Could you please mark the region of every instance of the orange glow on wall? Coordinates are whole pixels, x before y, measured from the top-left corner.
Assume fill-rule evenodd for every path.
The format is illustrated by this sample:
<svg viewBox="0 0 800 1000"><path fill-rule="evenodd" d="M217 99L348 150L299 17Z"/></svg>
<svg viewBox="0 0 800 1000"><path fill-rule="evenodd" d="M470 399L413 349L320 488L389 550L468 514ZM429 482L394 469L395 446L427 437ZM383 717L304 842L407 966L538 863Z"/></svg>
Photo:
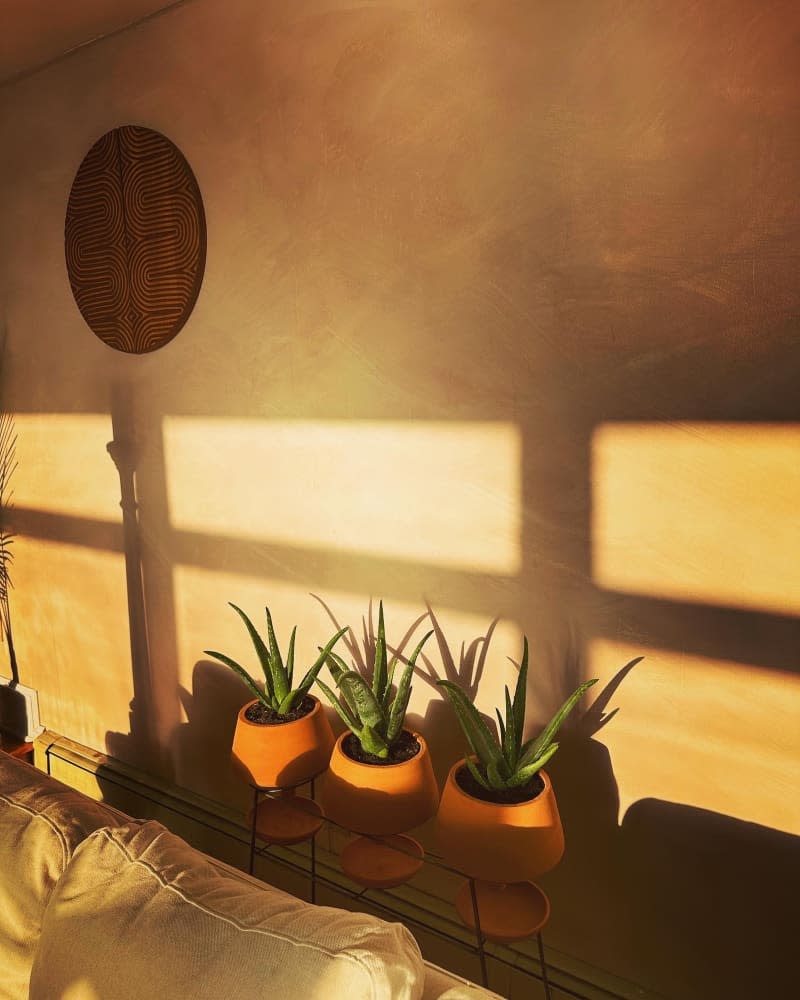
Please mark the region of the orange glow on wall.
<svg viewBox="0 0 800 1000"><path fill-rule="evenodd" d="M800 782L800 676L766 670L754 665L712 659L604 640L594 640L588 648L589 673L606 683L623 663L644 652L646 658L626 677L614 700L620 711L598 737L608 746L620 795L620 817L638 799L653 798L706 809L794 834L800 834L800 801L796 792Z"/></svg>
<svg viewBox="0 0 800 1000"><path fill-rule="evenodd" d="M163 426L171 523L175 527L214 535L244 537L299 546L358 552L436 565L514 574L519 568L521 438L515 425L500 423L255 421L167 417Z"/></svg>
<svg viewBox="0 0 800 1000"><path fill-rule="evenodd" d="M592 442L593 510L592 539L594 580L602 586L625 592L726 606L790 613L800 612L800 426L698 423L664 424L607 424L597 429Z"/></svg>
<svg viewBox="0 0 800 1000"><path fill-rule="evenodd" d="M17 435L17 456L19 464L13 476L14 506L96 519L121 520L119 479L117 471L106 449L113 436L110 416L106 414L21 414L13 416Z"/></svg>
<svg viewBox="0 0 800 1000"><path fill-rule="evenodd" d="M94 748L105 750L107 731L129 732L129 704L133 695L124 558L121 554L19 536L15 541L14 588L12 595L12 620L21 680L39 691L41 720L47 727Z"/></svg>

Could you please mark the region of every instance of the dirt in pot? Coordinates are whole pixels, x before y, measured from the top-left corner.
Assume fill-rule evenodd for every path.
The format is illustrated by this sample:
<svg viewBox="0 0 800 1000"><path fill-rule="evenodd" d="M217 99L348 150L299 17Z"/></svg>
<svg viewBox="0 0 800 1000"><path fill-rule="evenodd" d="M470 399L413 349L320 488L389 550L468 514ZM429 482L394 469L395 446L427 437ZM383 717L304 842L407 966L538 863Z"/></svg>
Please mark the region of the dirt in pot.
<svg viewBox="0 0 800 1000"><path fill-rule="evenodd" d="M364 751L357 737L351 733L342 741L342 750L350 758L355 761L366 764L383 765L389 765L401 763L410 760L420 752L420 745L417 739L407 730L403 730L398 738L390 748L388 758L383 759Z"/></svg>
<svg viewBox="0 0 800 1000"><path fill-rule="evenodd" d="M479 800L499 804L520 804L535 799L544 789L544 781L539 773L535 774L531 780L521 787L504 790L487 790L478 783L465 765L455 773L455 780L462 791Z"/></svg>
<svg viewBox="0 0 800 1000"><path fill-rule="evenodd" d="M313 710L315 703L314 699L309 696L305 696L302 701L289 712L282 715L258 701L250 705L244 716L247 721L262 725L280 725L300 719L307 715Z"/></svg>

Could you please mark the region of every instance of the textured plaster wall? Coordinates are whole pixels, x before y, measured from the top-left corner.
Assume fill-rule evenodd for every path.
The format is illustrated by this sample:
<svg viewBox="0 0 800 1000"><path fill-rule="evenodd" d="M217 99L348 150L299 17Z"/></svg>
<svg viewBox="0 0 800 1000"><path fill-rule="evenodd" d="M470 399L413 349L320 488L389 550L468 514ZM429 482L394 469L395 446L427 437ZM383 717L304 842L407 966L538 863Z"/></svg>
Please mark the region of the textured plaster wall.
<svg viewBox="0 0 800 1000"><path fill-rule="evenodd" d="M528 633L533 644L528 723L541 722L582 677L601 676L600 691L633 656L645 655L603 707L620 712L598 733L599 707L574 728L551 767L567 829L568 855L544 882L554 901L550 943L578 960L675 999L783 995L798 859L798 520L798 172L798 11L792 2L562 3L502 2L294 3L198 0L0 91L0 321L7 333L2 393L19 427L14 622L23 681L38 687L48 726L220 799L234 799L224 762L241 688L202 655L210 645L246 659L248 645L226 600L256 611L269 602L284 634L297 622L304 657L334 629L312 591L344 622L358 623L370 597L385 597L391 639L398 641L429 599L454 656L499 617L476 702L490 712ZM197 175L208 217L208 259L204 286L188 326L166 349L147 357L117 356L90 334L72 300L63 260L63 218L71 181L84 154L103 131L130 121L162 131L180 147ZM118 477L107 453L112 417L136 436L149 661L136 628L132 671ZM440 775L462 746L447 710L420 677L412 717L431 734ZM430 671L444 672L442 650L430 647ZM734 943L748 932L750 949L743 962Z"/></svg>

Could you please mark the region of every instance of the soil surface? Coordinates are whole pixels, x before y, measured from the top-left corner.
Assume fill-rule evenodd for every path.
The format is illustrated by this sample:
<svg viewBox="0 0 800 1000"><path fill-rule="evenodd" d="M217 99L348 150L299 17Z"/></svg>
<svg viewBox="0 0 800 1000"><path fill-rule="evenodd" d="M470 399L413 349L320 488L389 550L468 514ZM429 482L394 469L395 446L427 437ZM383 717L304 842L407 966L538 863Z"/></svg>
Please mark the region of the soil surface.
<svg viewBox="0 0 800 1000"><path fill-rule="evenodd" d="M465 765L456 772L455 779L462 791L482 801L500 804L518 804L535 799L544 789L544 781L538 773L526 784L517 788L505 790L487 790L478 783Z"/></svg>
<svg viewBox="0 0 800 1000"><path fill-rule="evenodd" d="M416 738L407 730L403 730L389 750L389 758L383 759L364 751L357 737L351 733L343 740L342 747L344 753L353 760L361 763L387 766L404 762L415 757L420 750L420 745Z"/></svg>
<svg viewBox="0 0 800 1000"><path fill-rule="evenodd" d="M245 712L245 718L250 722L262 725L280 725L300 719L307 715L313 710L315 703L314 699L306 695L290 712L282 715L258 702L251 705Z"/></svg>

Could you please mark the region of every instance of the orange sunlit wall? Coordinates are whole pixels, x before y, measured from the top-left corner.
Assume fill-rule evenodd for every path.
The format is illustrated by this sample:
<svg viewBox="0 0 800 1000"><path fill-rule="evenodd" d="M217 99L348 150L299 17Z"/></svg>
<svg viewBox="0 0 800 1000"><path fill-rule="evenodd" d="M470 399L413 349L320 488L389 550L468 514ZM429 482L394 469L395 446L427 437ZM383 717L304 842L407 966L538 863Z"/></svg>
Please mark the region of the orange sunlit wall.
<svg viewBox="0 0 800 1000"><path fill-rule="evenodd" d="M430 597L455 656L501 615L476 703L488 713L498 701L525 633L531 638L530 725L543 720L583 675L611 678L630 657L645 656L614 693L612 722L573 754L566 739L553 763L569 831L547 938L592 981L604 971L630 980L629 992L692 999L791 996L793 951L765 900L763 868L708 918L706 830L728 829L730 870L745 870L753 841L781 848L797 864L797 741L798 503L800 175L798 4L783 0L675 0L671 3L348 3L343 0L191 0L0 88L0 329L6 330L2 401L20 420L15 601L22 678L39 688L46 724L99 750L130 751L132 684L117 474L105 448L124 399L141 450L137 469L158 757L152 773L215 798L210 761L224 762L240 693L235 676L207 662L206 647L248 658L247 636L226 601L235 600L258 617L273 604L281 637L296 623L304 658L333 627L312 591L357 626L371 596L385 598L391 637L402 636ZM203 287L185 328L165 349L136 358L111 351L89 332L71 295L64 259L64 210L76 169L100 134L131 121L165 133L188 159L203 196L209 243ZM421 676L411 707L440 739L440 762L464 749L446 706ZM742 940L741 912L758 913L748 964L732 960L730 942ZM652 905L653 855L660 858L665 898L683 876L674 909ZM746 981L778 966L787 972L788 989ZM663 813L678 814L667 837Z"/></svg>
<svg viewBox="0 0 800 1000"><path fill-rule="evenodd" d="M263 555L258 572L242 573L183 564L174 568L179 680L190 691L200 649L213 645L257 669L247 635L225 602L230 599L263 623L263 606L268 603L284 643L293 624L298 626L297 651L301 662L313 662L320 641L334 630L326 609L308 593L316 589L339 623L351 625L359 640L372 596L374 629L378 598L384 598L390 643L398 643L412 623L426 610L422 599L432 573L441 568L502 578L520 569L521 445L518 427L502 422L270 421L167 417L164 422L164 449L170 524L172 532L221 540L243 540ZM502 699L503 683L513 683L514 668L506 656L519 656L520 634L518 623L503 621L494 632L491 667L476 701L489 713ZM360 591L355 576L348 585L310 587L295 580L310 572L321 578L320 559L335 562L339 554L349 555L356 573L359 556L382 566L383 591L369 595ZM486 632L491 614L464 612L451 603L434 600L434 610L458 661L458 648ZM430 664L431 681L420 679L414 685L410 711L424 721L430 701L439 701L433 678L441 673L441 653L431 639L422 659ZM392 575L401 569L419 583L420 598L404 601L392 595ZM453 745L446 751L450 763L463 741L453 732ZM423 622L416 629L414 643L431 625Z"/></svg>
<svg viewBox="0 0 800 1000"><path fill-rule="evenodd" d="M43 414L15 414L18 465L13 478L13 516L20 532L14 543L11 602L12 620L22 680L39 691L40 714L46 725L94 748L105 749L107 730L128 731L130 702L133 694L118 474L105 448L113 436L108 414ZM29 537L30 519L44 537Z"/></svg>
<svg viewBox="0 0 800 1000"><path fill-rule="evenodd" d="M490 422L267 421L167 417L163 425L171 524L176 528L294 545L357 552L418 563L510 574L519 571L521 439L514 425Z"/></svg>
<svg viewBox="0 0 800 1000"><path fill-rule="evenodd" d="M749 610L796 614L800 611L800 461L800 428L791 426L699 423L651 424L605 424L594 434L592 456L593 494L592 548L594 580L609 590L646 597L733 608L746 617ZM623 813L630 804L648 796L708 809L800 835L800 801L795 793L800 777L800 677L750 663L725 661L627 642L596 640L590 646L591 671L610 678L622 663L644 652L647 660L625 682L624 708L603 736L613 754Z"/></svg>
<svg viewBox="0 0 800 1000"><path fill-rule="evenodd" d="M800 426L678 422L670 424L607 424L598 429L593 439L593 576L599 584L621 591L740 608L753 608L788 614L800 613L800 460Z"/></svg>

